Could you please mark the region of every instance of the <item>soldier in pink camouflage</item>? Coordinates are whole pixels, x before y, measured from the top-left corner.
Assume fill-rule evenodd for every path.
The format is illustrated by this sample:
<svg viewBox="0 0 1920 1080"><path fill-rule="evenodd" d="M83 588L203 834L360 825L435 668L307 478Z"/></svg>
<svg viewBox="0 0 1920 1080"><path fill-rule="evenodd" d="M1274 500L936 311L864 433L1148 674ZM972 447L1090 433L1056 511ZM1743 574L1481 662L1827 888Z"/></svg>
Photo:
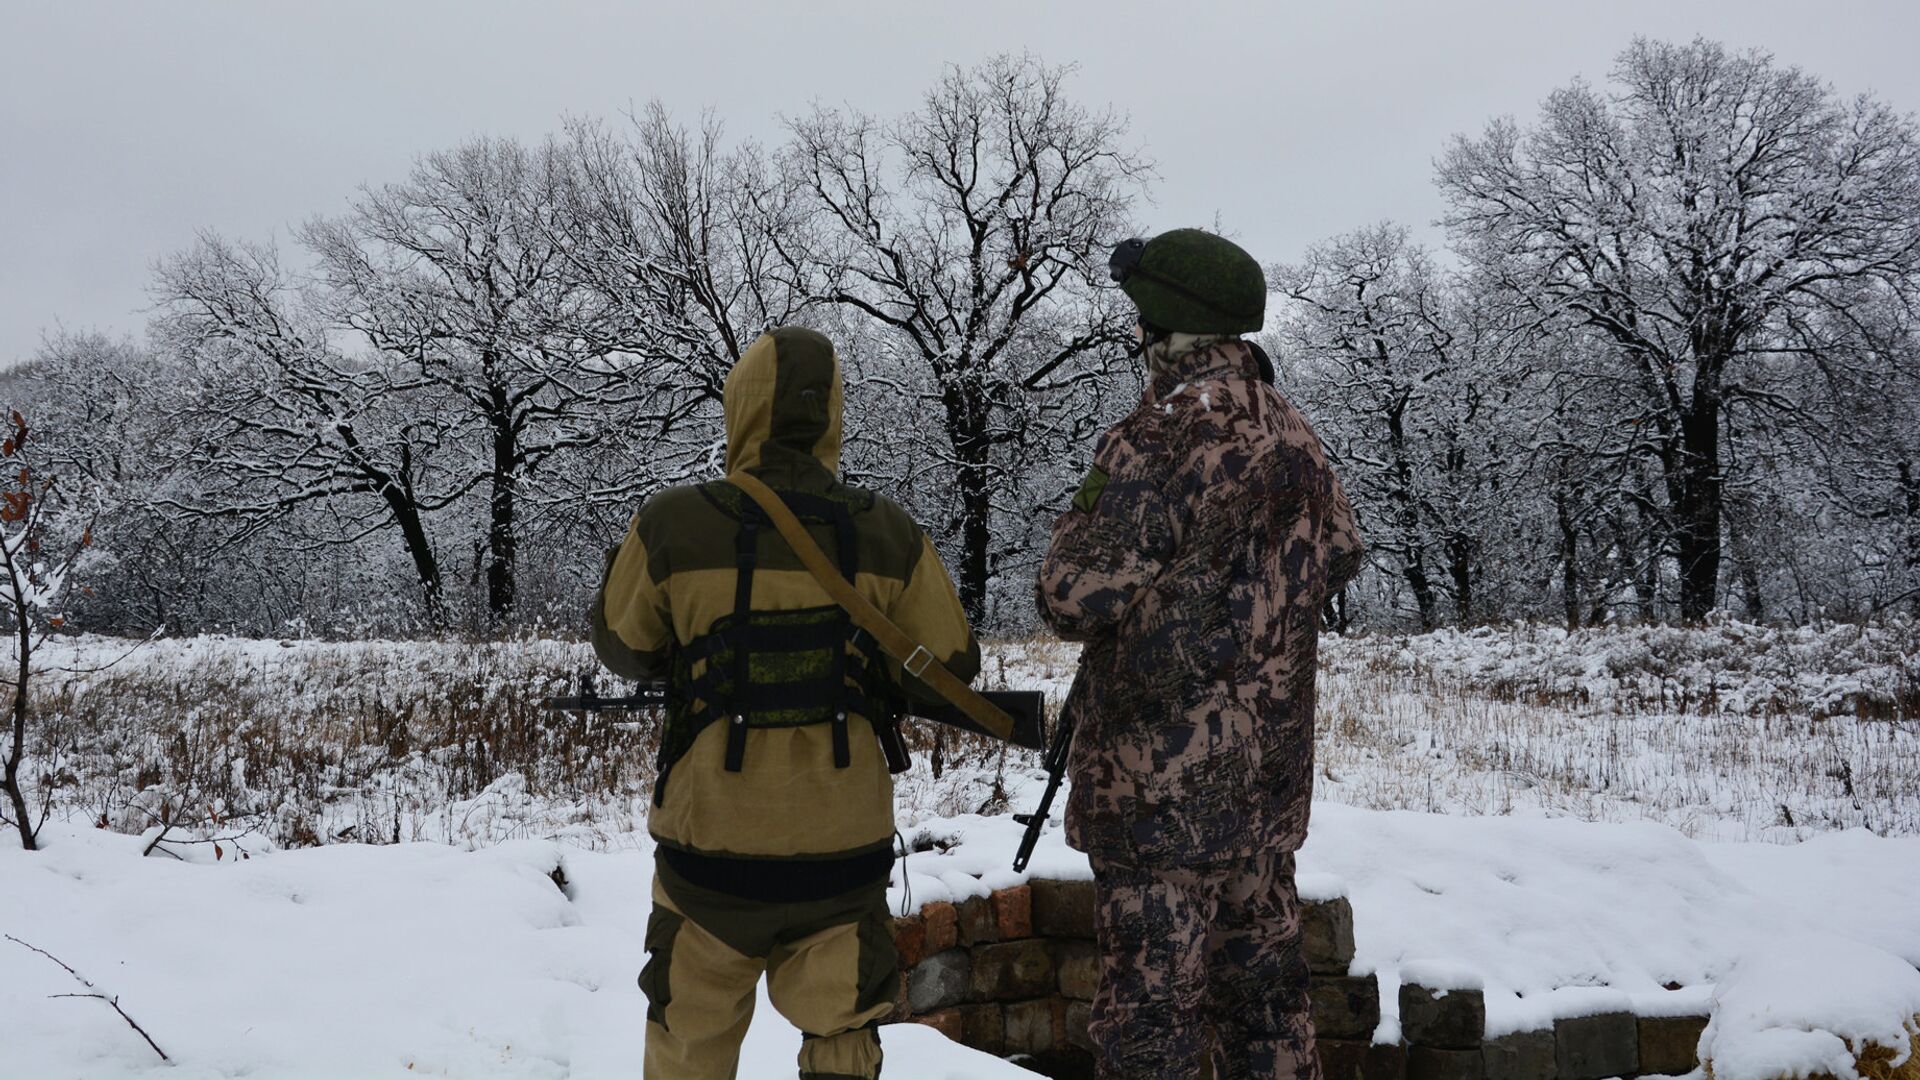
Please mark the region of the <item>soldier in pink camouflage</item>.
<svg viewBox="0 0 1920 1080"><path fill-rule="evenodd" d="M1266 289L1257 262L1229 241L1193 230L1181 230L1116 249L1112 271L1138 306L1150 380L1140 405L1101 439L1088 478L1056 525L1039 580L1039 610L1057 633L1086 644L1070 701L1078 725L1071 757L1067 837L1094 862L1103 966L1091 1024L1102 1078L1192 1077L1210 1049L1217 1078L1319 1077L1308 1005L1293 855L1306 836L1311 792L1317 639L1322 606L1358 569L1362 550L1350 506L1309 422L1273 388L1265 354L1236 335L1260 327Z"/></svg>

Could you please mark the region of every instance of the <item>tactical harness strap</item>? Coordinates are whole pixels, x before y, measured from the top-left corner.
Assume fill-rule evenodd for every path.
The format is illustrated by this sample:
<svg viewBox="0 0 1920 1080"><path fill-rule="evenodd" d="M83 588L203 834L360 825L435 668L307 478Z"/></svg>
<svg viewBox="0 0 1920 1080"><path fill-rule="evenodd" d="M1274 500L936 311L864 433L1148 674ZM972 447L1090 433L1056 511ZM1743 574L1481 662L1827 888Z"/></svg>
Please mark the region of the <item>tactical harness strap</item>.
<svg viewBox="0 0 1920 1080"><path fill-rule="evenodd" d="M751 705L745 692L750 687L749 672L751 650L743 642L735 644L733 651L734 668L733 683L737 696L733 703L733 714L730 718L725 755L725 770L738 773L743 767L747 730L747 718ZM736 589L734 609L734 626L744 629L749 625L753 579L757 563L758 524L752 517L746 516L736 536Z"/></svg>
<svg viewBox="0 0 1920 1080"><path fill-rule="evenodd" d="M864 690L867 656L872 654L873 636L854 626L838 606L820 611L754 612L751 593L758 562L758 542L767 517L750 499L740 503L740 527L736 534L736 589L731 620L689 643L678 658L687 670L704 661L703 675L692 677L689 689L698 703L688 721L696 728L720 718L728 725L723 768L731 772L743 771L748 731L754 726L785 726L789 723L771 715L828 711L823 721L801 719L800 723L830 722L834 766L851 767L849 716L855 711L874 717L873 704ZM795 495L811 516L830 518L834 526L839 568L849 578L858 570L858 535L848 509L838 501ZM755 678L754 657L787 658L824 653L827 670L805 678ZM813 621L768 623L785 616ZM722 671L730 676L730 685L720 685ZM832 618L817 617L831 611Z"/></svg>
<svg viewBox="0 0 1920 1080"><path fill-rule="evenodd" d="M857 573L857 538L850 515L844 506L834 502L832 506L836 535L836 545L842 575L850 579ZM851 760L848 720L848 706L844 695L836 710L832 730L832 745L835 768L848 768ZM832 651L831 678L835 685L842 687L846 686L847 648L843 647Z"/></svg>
<svg viewBox="0 0 1920 1080"><path fill-rule="evenodd" d="M1011 739L1014 725L1012 718L954 675L922 645L895 624L869 600L859 594L849 577L837 572L780 495L750 473L742 472L730 476L727 481L748 495L760 507L811 574L861 629L867 630L885 652L901 662L904 672L920 679L983 728L1002 739Z"/></svg>
<svg viewBox="0 0 1920 1080"><path fill-rule="evenodd" d="M731 490L715 484L707 497L741 522L736 534L736 585L733 609L703 634L674 651L675 674L667 728L662 737L654 802L663 806L668 773L710 723L726 724L724 767L728 772L743 772L748 733L751 729L829 724L834 767L851 767L850 717L856 713L869 719L885 751L890 771L899 772L908 767L904 751L888 741L894 703L876 662L882 647L877 635L839 602L816 608L755 611L752 606L754 577L758 569L760 542L768 523L780 527L737 482ZM812 554L827 564L826 575L841 581L852 581L858 572L859 536L849 507L839 500L801 493L787 493L778 510L791 518L788 502L810 520L831 522L837 556L831 563L795 518L792 522ZM929 657L923 649L907 669L919 675Z"/></svg>

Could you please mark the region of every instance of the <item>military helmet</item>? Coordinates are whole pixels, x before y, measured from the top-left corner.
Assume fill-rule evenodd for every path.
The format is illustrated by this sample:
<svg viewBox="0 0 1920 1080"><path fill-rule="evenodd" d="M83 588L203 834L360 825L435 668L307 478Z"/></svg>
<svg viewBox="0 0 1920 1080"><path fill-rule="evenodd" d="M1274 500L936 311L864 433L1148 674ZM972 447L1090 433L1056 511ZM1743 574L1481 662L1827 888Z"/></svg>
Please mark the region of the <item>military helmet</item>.
<svg viewBox="0 0 1920 1080"><path fill-rule="evenodd" d="M1248 252L1227 239L1198 229L1175 229L1149 239L1131 238L1116 246L1109 260L1110 276L1134 302L1143 321L1166 331L1202 334L1250 333L1262 329L1267 289L1262 268Z"/></svg>

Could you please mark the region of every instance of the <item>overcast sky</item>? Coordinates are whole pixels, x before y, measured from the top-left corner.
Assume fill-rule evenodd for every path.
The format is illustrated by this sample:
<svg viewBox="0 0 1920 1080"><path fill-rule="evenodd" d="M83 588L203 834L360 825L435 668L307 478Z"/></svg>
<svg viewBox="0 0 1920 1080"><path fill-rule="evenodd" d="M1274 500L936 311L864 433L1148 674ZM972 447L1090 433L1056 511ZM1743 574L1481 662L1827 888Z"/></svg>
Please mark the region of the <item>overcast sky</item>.
<svg viewBox="0 0 1920 1080"><path fill-rule="evenodd" d="M1426 227L1441 211L1430 168L1449 138L1505 113L1528 119L1545 93L1579 75L1598 83L1634 34L1762 47L1833 82L1842 93L1873 91L1905 110L1920 109L1920 4L1909 0L1328 0L1254 3L949 0L942 2L618 3L587 0L311 0L303 2L0 0L0 364L25 356L58 327L137 334L145 322L150 265L207 227L244 239L279 239L312 214L339 212L358 185L402 178L414 156L480 133L539 138L568 114L611 117L655 97L686 118L710 106L734 134L776 141L781 120L816 99L885 114L909 109L946 63L970 64L997 52L1029 49L1049 62L1078 64L1073 94L1131 115L1133 137L1157 163L1156 202L1140 212L1152 230L1218 221L1264 262L1296 258L1307 243L1384 218Z"/></svg>

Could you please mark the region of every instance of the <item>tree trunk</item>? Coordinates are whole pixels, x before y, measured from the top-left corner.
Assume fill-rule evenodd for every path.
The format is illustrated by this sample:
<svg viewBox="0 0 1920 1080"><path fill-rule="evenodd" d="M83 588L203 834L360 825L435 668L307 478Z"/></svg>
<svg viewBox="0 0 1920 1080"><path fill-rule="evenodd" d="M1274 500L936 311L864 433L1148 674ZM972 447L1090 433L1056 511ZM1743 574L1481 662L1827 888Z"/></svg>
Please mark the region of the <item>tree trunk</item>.
<svg viewBox="0 0 1920 1080"><path fill-rule="evenodd" d="M968 465L960 473L963 523L963 550L961 564L960 594L970 622L977 627L988 617L988 602L991 493L985 480L986 468Z"/></svg>
<svg viewBox="0 0 1920 1080"><path fill-rule="evenodd" d="M1581 626L1580 603L1580 586L1578 568L1578 535L1563 492L1556 492L1555 504L1561 539L1563 610L1568 631L1577 631Z"/></svg>
<svg viewBox="0 0 1920 1080"><path fill-rule="evenodd" d="M389 498L389 506L401 531L405 545L412 560L422 590L427 619L433 629L443 628L447 621L444 588L436 556L426 532L418 507L409 499Z"/></svg>
<svg viewBox="0 0 1920 1080"><path fill-rule="evenodd" d="M1404 411L1406 403L1404 398L1387 411L1389 445L1393 459L1394 484L1390 496L1404 545L1403 574L1415 598L1421 632L1431 631L1437 624L1437 601L1432 583L1426 570L1422 553L1420 513L1413 490L1412 470L1408 458L1404 425Z"/></svg>
<svg viewBox="0 0 1920 1080"><path fill-rule="evenodd" d="M19 773L24 757L24 736L29 707L29 681L32 649L31 628L24 599L15 588L17 682L10 717L11 721L10 746L0 784L4 789L24 850L32 851L37 849L36 837L19 779Z"/></svg>
<svg viewBox="0 0 1920 1080"><path fill-rule="evenodd" d="M1897 463L1898 484L1900 496L1900 509L1903 513L1903 529L1901 558L1906 574L1905 579L1894 587L1911 589L1909 606L1915 614L1920 614L1920 588L1913 588L1916 574L1920 572L1920 475L1910 460L1902 460Z"/></svg>
<svg viewBox="0 0 1920 1080"><path fill-rule="evenodd" d="M444 627L446 622L444 591L437 559L424 526L422 513L411 485L412 463L410 450L404 447L398 476L376 464L365 454L353 428L341 427L341 432L356 467L375 487L401 531L405 547L413 563L422 591L429 624L436 629Z"/></svg>
<svg viewBox="0 0 1920 1080"><path fill-rule="evenodd" d="M1719 454L1719 396L1696 389L1694 401L1682 418L1678 475L1670 487L1677 495L1673 508L1680 583L1680 613L1683 620L1692 624L1702 621L1715 609L1722 556L1721 544L1722 494Z"/></svg>
<svg viewBox="0 0 1920 1080"><path fill-rule="evenodd" d="M446 625L446 612L441 572L416 499L408 485L381 471L375 477L380 492L401 532L404 544L413 563L422 592L428 620L432 628L439 629Z"/></svg>
<svg viewBox="0 0 1920 1080"><path fill-rule="evenodd" d="M960 466L955 477L960 511L961 550L957 588L969 620L977 630L988 616L988 592L990 572L991 518L990 445L986 428L987 406L959 386L950 386L944 395L953 450Z"/></svg>
<svg viewBox="0 0 1920 1080"><path fill-rule="evenodd" d="M1433 631L1437 624L1437 600L1433 586L1426 570L1420 549L1416 546L1410 546L1403 560L1403 574L1415 598L1421 632Z"/></svg>
<svg viewBox="0 0 1920 1080"><path fill-rule="evenodd" d="M510 619L515 605L515 576L516 542L515 530L518 460L517 431L506 405L504 391L494 388L495 408L488 415L492 427L493 459L490 486L489 526L487 541L487 577L489 622L496 627L503 625Z"/></svg>
<svg viewBox="0 0 1920 1080"><path fill-rule="evenodd" d="M1753 547L1752 515L1748 513L1735 513L1729 523L1729 540L1736 573L1740 585L1745 619L1751 622L1763 623L1766 616L1763 591Z"/></svg>
<svg viewBox="0 0 1920 1080"><path fill-rule="evenodd" d="M1454 533L1448 537L1446 546L1449 560L1449 572L1453 582L1456 617L1463 624L1471 623L1473 618L1474 567L1472 557L1473 546L1470 538L1460 533Z"/></svg>
<svg viewBox="0 0 1920 1080"><path fill-rule="evenodd" d="M1628 527L1623 519L1618 525L1618 536L1641 619L1650 622L1656 617L1658 601L1658 576L1661 563L1659 547L1659 531L1644 508L1639 511L1641 527L1637 535Z"/></svg>
<svg viewBox="0 0 1920 1080"><path fill-rule="evenodd" d="M486 420L493 437L493 469L488 481L488 527L486 531L486 613L489 625L498 628L512 620L515 597L515 514L520 486L520 432L505 386L489 375ZM493 372L493 357L487 357L486 370Z"/></svg>
<svg viewBox="0 0 1920 1080"><path fill-rule="evenodd" d="M1327 598L1323 605L1322 617L1323 621L1323 628L1330 629L1342 635L1346 634L1350 627L1350 618L1347 600L1347 589L1341 591Z"/></svg>

